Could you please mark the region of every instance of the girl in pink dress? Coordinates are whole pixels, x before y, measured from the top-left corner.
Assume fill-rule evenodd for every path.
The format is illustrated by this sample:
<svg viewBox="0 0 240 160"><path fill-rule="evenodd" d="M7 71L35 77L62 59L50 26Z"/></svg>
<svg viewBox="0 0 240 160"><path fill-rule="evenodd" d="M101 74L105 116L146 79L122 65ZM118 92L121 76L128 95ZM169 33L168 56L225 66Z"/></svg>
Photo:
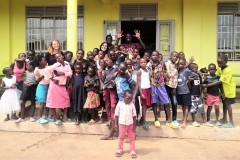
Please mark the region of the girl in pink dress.
<svg viewBox="0 0 240 160"><path fill-rule="evenodd" d="M44 70L46 77L50 78L50 81L49 88L47 96L46 107L50 108L50 109L52 113L55 118L55 124L59 125L62 124L62 109L64 109L70 107L70 100L69 95L66 89L66 83L67 77L71 77L72 75L72 71L69 63L65 61L63 56L61 53L57 53L54 58L58 59L56 63L50 66L45 69ZM49 73L54 73L52 74ZM51 75L50 77L48 76Z"/></svg>

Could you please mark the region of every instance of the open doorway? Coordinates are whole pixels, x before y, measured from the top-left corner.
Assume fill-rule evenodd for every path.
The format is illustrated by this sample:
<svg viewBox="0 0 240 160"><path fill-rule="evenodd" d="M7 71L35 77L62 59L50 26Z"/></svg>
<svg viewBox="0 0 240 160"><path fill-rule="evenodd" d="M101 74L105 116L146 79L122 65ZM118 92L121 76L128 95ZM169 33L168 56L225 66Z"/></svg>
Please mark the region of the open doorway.
<svg viewBox="0 0 240 160"><path fill-rule="evenodd" d="M134 30L137 29L141 31L141 38L144 43L146 47L146 50L150 50L152 51L156 49L156 21L121 21L121 29L123 32L124 35L126 32L130 32L134 35ZM138 43L139 42L134 36L132 42L134 43ZM121 42L124 43L125 43L125 37L122 37ZM144 50L140 51L140 55L142 58Z"/></svg>

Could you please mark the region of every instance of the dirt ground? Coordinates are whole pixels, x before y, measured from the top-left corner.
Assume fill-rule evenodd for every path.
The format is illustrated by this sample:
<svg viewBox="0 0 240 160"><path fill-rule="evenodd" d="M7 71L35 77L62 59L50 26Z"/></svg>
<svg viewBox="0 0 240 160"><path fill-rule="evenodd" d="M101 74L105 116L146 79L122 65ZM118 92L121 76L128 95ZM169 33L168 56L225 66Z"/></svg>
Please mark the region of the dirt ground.
<svg viewBox="0 0 240 160"><path fill-rule="evenodd" d="M118 142L116 138L114 140L104 141L99 140L100 136L92 135L66 134L52 133L36 133L4 132L0 132L0 141L1 145L0 150L0 160L109 160L120 159L125 160L130 159L129 148L129 143L124 143L124 155L120 158L116 158L115 154ZM161 159L168 160L182 160L180 159L189 160L223 160L227 159L232 160L240 160L240 141L209 141L190 139L174 139L152 138L146 138L142 137L136 140L136 151L138 155L137 159L157 160Z"/></svg>

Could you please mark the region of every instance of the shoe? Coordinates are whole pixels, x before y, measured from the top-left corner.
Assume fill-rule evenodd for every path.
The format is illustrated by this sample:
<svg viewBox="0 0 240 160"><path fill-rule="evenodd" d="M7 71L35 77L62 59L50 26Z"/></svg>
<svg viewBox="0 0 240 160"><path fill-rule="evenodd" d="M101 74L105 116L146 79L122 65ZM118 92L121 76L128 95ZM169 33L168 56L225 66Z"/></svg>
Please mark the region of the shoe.
<svg viewBox="0 0 240 160"><path fill-rule="evenodd" d="M12 114L11 117L11 119L16 120L19 118L15 115L17 114Z"/></svg>
<svg viewBox="0 0 240 160"><path fill-rule="evenodd" d="M30 122L35 122L36 121L34 117L30 117Z"/></svg>
<svg viewBox="0 0 240 160"><path fill-rule="evenodd" d="M130 153L131 158L137 158L137 155L135 151L133 149Z"/></svg>
<svg viewBox="0 0 240 160"><path fill-rule="evenodd" d="M219 121L217 121L215 125L218 127L222 127L222 123Z"/></svg>
<svg viewBox="0 0 240 160"><path fill-rule="evenodd" d="M179 128L179 125L177 125L172 122L170 123L166 123L166 127L167 126L171 128L175 129Z"/></svg>
<svg viewBox="0 0 240 160"><path fill-rule="evenodd" d="M176 120L175 120L171 122L173 123L173 124L177 126L180 126L179 122Z"/></svg>
<svg viewBox="0 0 240 160"><path fill-rule="evenodd" d="M191 124L195 127L200 127L201 125L197 122L195 121Z"/></svg>
<svg viewBox="0 0 240 160"><path fill-rule="evenodd" d="M7 117L3 120L5 121L9 121L10 119L11 118Z"/></svg>
<svg viewBox="0 0 240 160"><path fill-rule="evenodd" d="M25 122L25 119L19 118L19 119L14 122L16 123Z"/></svg>
<svg viewBox="0 0 240 160"><path fill-rule="evenodd" d="M57 125L62 125L62 121L60 120L56 120L55 123Z"/></svg>
<svg viewBox="0 0 240 160"><path fill-rule="evenodd" d="M41 125L42 124L48 123L48 120L45 118L41 117L38 121Z"/></svg>
<svg viewBox="0 0 240 160"><path fill-rule="evenodd" d="M50 117L47 118L48 122L54 122L54 119Z"/></svg>
<svg viewBox="0 0 240 160"><path fill-rule="evenodd" d="M210 127L214 127L213 123L210 121L209 120L206 124L206 126Z"/></svg>
<svg viewBox="0 0 240 160"><path fill-rule="evenodd" d="M149 129L149 125L146 121L143 125L143 129L146 130L148 130Z"/></svg>
<svg viewBox="0 0 240 160"><path fill-rule="evenodd" d="M154 123L155 127L159 128L161 125L159 121L155 121Z"/></svg>

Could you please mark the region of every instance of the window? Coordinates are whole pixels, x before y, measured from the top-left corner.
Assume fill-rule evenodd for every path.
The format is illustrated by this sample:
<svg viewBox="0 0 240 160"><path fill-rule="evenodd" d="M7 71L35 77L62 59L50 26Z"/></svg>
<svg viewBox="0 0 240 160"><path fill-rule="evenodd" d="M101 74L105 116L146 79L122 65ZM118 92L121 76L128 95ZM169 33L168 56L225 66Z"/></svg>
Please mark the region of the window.
<svg viewBox="0 0 240 160"><path fill-rule="evenodd" d="M34 50L38 53L42 53L47 52L47 51L50 41L56 38L60 41L61 48L62 52L67 50L67 10L66 6L54 7L50 6L52 7L26 7L26 50ZM83 48L83 7L79 5L78 10L78 41L77 43L79 48Z"/></svg>
<svg viewBox="0 0 240 160"><path fill-rule="evenodd" d="M218 55L225 54L228 56L229 61L240 61L240 11L239 9L240 3L219 3L218 6L218 34L217 49Z"/></svg>

